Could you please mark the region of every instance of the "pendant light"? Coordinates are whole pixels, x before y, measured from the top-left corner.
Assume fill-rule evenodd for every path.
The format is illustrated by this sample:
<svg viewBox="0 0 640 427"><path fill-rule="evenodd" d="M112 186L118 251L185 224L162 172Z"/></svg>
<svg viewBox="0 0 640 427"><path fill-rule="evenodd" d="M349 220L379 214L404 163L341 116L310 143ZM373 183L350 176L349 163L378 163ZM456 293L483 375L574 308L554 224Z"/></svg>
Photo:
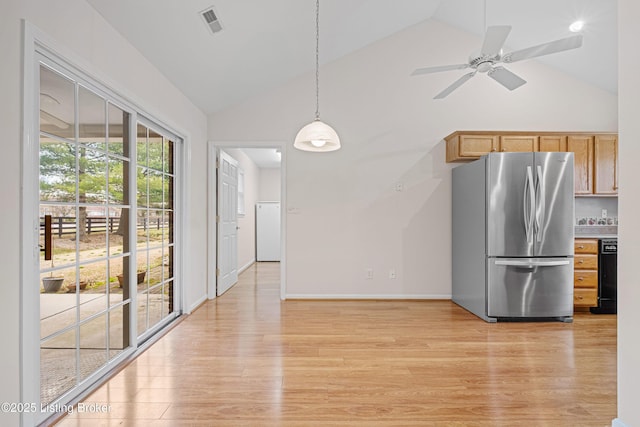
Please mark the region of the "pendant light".
<svg viewBox="0 0 640 427"><path fill-rule="evenodd" d="M302 128L296 136L294 143L294 147L303 151L322 152L334 151L340 149L340 140L335 130L330 126L320 120L319 107L319 0L316 0L316 73L315 77L316 81L316 111L315 120Z"/></svg>

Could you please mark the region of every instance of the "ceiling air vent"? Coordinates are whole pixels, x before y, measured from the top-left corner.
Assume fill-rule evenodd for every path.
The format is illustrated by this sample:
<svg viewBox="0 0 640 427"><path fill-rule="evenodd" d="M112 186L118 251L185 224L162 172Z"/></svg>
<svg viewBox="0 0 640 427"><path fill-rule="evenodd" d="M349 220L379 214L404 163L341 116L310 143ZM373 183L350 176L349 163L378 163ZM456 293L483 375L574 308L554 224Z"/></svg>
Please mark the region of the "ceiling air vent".
<svg viewBox="0 0 640 427"><path fill-rule="evenodd" d="M200 13L202 17L210 31L214 34L222 30L222 27L212 7L210 7Z"/></svg>

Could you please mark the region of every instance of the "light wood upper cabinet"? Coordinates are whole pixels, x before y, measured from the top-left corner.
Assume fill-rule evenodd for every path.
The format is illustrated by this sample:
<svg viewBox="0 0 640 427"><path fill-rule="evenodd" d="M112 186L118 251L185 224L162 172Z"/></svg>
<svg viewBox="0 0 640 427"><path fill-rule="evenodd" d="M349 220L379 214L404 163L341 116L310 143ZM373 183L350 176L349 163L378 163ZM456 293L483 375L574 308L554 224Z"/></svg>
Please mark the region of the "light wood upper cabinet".
<svg viewBox="0 0 640 427"><path fill-rule="evenodd" d="M500 137L500 146L499 151L504 152L531 152L538 151L539 143L539 136L509 135L504 135Z"/></svg>
<svg viewBox="0 0 640 427"><path fill-rule="evenodd" d="M594 146L594 181L595 185L594 194L603 194L616 195L618 192L618 145L617 136L613 135L599 135L595 137Z"/></svg>
<svg viewBox="0 0 640 427"><path fill-rule="evenodd" d="M549 136L540 136L539 141L539 152L567 152L567 135L551 135Z"/></svg>
<svg viewBox="0 0 640 427"><path fill-rule="evenodd" d="M574 152L574 186L576 195L593 194L593 155L594 137L582 135L569 135L567 138L567 152Z"/></svg>
<svg viewBox="0 0 640 427"><path fill-rule="evenodd" d="M475 134L460 134L456 133L447 137L447 162L476 159L498 149L499 137L495 135Z"/></svg>
<svg viewBox="0 0 640 427"><path fill-rule="evenodd" d="M563 134L554 132L506 131L457 131L445 137L446 145L446 162L460 162L474 160L493 151L508 152L574 152L574 180L575 194L579 196L589 195L610 196L618 196L618 138L616 134L608 133L591 133L567 132Z"/></svg>

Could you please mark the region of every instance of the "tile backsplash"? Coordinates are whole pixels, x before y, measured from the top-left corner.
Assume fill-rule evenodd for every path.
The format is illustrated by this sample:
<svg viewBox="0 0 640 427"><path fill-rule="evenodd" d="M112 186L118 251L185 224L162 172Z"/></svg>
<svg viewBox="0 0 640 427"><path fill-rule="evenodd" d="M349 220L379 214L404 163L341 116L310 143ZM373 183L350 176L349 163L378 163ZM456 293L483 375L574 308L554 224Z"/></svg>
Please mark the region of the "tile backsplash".
<svg viewBox="0 0 640 427"><path fill-rule="evenodd" d="M618 199L615 197L576 197L575 202L575 209L576 225L618 225ZM602 217L603 209L606 210L606 218Z"/></svg>

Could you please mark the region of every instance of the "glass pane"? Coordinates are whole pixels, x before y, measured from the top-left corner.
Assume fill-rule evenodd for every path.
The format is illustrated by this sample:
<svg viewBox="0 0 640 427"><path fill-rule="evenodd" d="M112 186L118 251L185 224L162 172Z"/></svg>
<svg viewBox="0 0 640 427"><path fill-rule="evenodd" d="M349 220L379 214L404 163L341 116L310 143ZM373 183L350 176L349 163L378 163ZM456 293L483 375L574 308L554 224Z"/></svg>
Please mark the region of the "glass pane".
<svg viewBox="0 0 640 427"><path fill-rule="evenodd" d="M150 171L148 179L149 185L148 191L149 193L149 207L157 209L162 209L163 205L163 182L162 173L154 171Z"/></svg>
<svg viewBox="0 0 640 427"><path fill-rule="evenodd" d="M40 369L41 393L41 404L48 404L76 385L76 330L73 329L49 340L45 341L41 344L40 356L41 362Z"/></svg>
<svg viewBox="0 0 640 427"><path fill-rule="evenodd" d="M148 292L140 292L137 297L137 332L138 336L142 334L147 330L148 320L147 318L148 314L147 310L148 304Z"/></svg>
<svg viewBox="0 0 640 427"><path fill-rule="evenodd" d="M166 247L164 249L163 264L162 268L163 272L163 280L165 281L169 279L173 278L173 252L174 246Z"/></svg>
<svg viewBox="0 0 640 427"><path fill-rule="evenodd" d="M106 313L80 325L80 380L84 379L101 367L107 363L107 334Z"/></svg>
<svg viewBox="0 0 640 427"><path fill-rule="evenodd" d="M163 180L163 201L164 199L163 207L166 209L173 209L173 182L174 178L170 175L164 175Z"/></svg>
<svg viewBox="0 0 640 427"><path fill-rule="evenodd" d="M156 171L163 171L164 168L163 163L163 146L164 138L160 135L150 129L149 131L148 146L148 167Z"/></svg>
<svg viewBox="0 0 640 427"><path fill-rule="evenodd" d="M163 210L149 210L148 227L149 243L150 247L160 246L162 243L162 239L163 229L162 225L163 217Z"/></svg>
<svg viewBox="0 0 640 427"><path fill-rule="evenodd" d="M109 254L110 256L123 254L129 251L128 243L126 249L123 243L127 241L127 237L129 233L128 217L130 209L126 208L112 208L109 210L110 214L108 221L109 227Z"/></svg>
<svg viewBox="0 0 640 427"><path fill-rule="evenodd" d="M109 263L110 272L109 276L110 284L110 292L109 297L110 305L114 305L118 304L129 297L129 284L130 282L128 276L129 268L128 263L130 257L126 256L124 257L111 259Z"/></svg>
<svg viewBox="0 0 640 427"><path fill-rule="evenodd" d="M125 325L129 326L129 322L124 322L124 319L129 318L130 305L127 303L122 306L114 308L109 312L109 357L114 358L129 346L129 330Z"/></svg>
<svg viewBox="0 0 640 427"><path fill-rule="evenodd" d="M171 242L172 244L173 234L172 225L171 221L172 217L172 212L164 211L162 214L162 222L163 236L162 235L163 242L163 246L167 247Z"/></svg>
<svg viewBox="0 0 640 427"><path fill-rule="evenodd" d="M75 202L76 194L76 151L75 144L56 141L41 136L39 153L40 163L39 171L40 177L40 201L67 202Z"/></svg>
<svg viewBox="0 0 640 427"><path fill-rule="evenodd" d="M164 170L166 173L173 174L174 170L174 142L168 139L165 139L164 142L163 154L164 164Z"/></svg>
<svg viewBox="0 0 640 427"><path fill-rule="evenodd" d="M88 283L87 289L80 297L80 320L83 320L90 316L103 311L107 310L107 262L105 261L96 262L79 266L80 272L80 280L84 281Z"/></svg>
<svg viewBox="0 0 640 427"><path fill-rule="evenodd" d="M80 147L79 150L79 172L78 176L79 182L79 203L106 204L106 186L107 156L96 151Z"/></svg>
<svg viewBox="0 0 640 427"><path fill-rule="evenodd" d="M137 229L137 247L143 249L147 247L149 234L148 232L149 226L149 211L145 209L138 210Z"/></svg>
<svg viewBox="0 0 640 427"><path fill-rule="evenodd" d="M55 267L61 267L67 265L73 265L76 261L76 230L75 207L67 205L40 205L40 228L39 245L41 249L40 256L40 269L49 269ZM51 242L52 260L45 260L45 219L47 215L51 215L51 230L52 238Z"/></svg>
<svg viewBox="0 0 640 427"><path fill-rule="evenodd" d="M148 207L148 178L149 170L145 168L137 167L137 203L138 207Z"/></svg>
<svg viewBox="0 0 640 427"><path fill-rule="evenodd" d="M110 157L109 160L109 180L108 184L109 198L109 203L122 205L127 204L127 194L125 193L126 177L128 177L127 169L129 168L129 162L118 158Z"/></svg>
<svg viewBox="0 0 640 427"><path fill-rule="evenodd" d="M108 106L108 130L109 140L108 149L109 153L127 157L129 157L128 136L127 128L129 121L129 114L114 105L109 103Z"/></svg>
<svg viewBox="0 0 640 427"><path fill-rule="evenodd" d="M70 139L75 139L75 84L57 73L41 65L40 70L40 130L59 137Z"/></svg>
<svg viewBox="0 0 640 427"><path fill-rule="evenodd" d="M106 150L106 104L105 100L89 90L79 85L78 98L79 130L79 141L88 147L95 149Z"/></svg>
<svg viewBox="0 0 640 427"><path fill-rule="evenodd" d="M79 246L80 251L78 254L81 261L87 260L107 257L106 243L108 224L106 216L106 208L98 206L79 206L79 222L78 227L80 231Z"/></svg>
<svg viewBox="0 0 640 427"><path fill-rule="evenodd" d="M139 124L137 126L137 148L136 146L137 152L137 162L139 166L146 167L147 163L147 128Z"/></svg>
<svg viewBox="0 0 640 427"><path fill-rule="evenodd" d="M148 297L149 325L150 328L157 324L161 320L163 319L162 311L163 299L163 287L164 286L160 285L156 287L149 290Z"/></svg>
<svg viewBox="0 0 640 427"><path fill-rule="evenodd" d="M157 247L154 249L149 250L149 286L153 286L160 283L163 279L162 272L162 247Z"/></svg>
<svg viewBox="0 0 640 427"><path fill-rule="evenodd" d="M41 274L39 286L40 292L40 338L45 338L74 324L77 320L77 314L75 309L77 302L76 295L68 292L68 286L76 283L76 271L74 267L54 271L54 272Z"/></svg>
<svg viewBox="0 0 640 427"><path fill-rule="evenodd" d="M137 253L137 267L136 271L137 277L137 287L139 291L145 290L148 288L149 274L149 251L145 250L139 250Z"/></svg>

